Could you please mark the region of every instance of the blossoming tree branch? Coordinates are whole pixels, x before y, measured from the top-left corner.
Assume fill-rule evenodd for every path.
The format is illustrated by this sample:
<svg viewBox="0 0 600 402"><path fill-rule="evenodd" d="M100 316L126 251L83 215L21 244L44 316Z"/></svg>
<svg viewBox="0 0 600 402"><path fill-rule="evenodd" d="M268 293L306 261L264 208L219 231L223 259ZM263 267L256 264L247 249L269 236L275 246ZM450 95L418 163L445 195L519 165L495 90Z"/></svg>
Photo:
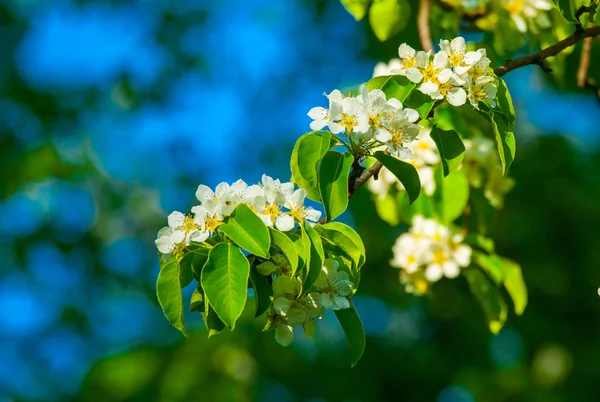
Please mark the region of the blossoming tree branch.
<svg viewBox="0 0 600 402"><path fill-rule="evenodd" d="M494 69L487 50L468 43L461 37L439 41L439 49L416 50L407 44L400 44L398 58L375 66L373 79L348 94L335 89L326 95L326 104L308 110L311 132L299 137L291 154L291 182L283 181L264 175L252 185L241 181L222 183L213 189L201 184L196 191L197 204L189 213L171 212L156 241L160 262L157 290L158 299L169 322L187 336L183 307L201 313L210 337L226 329L233 330L247 302L249 287L253 289L254 316L264 321L264 331L273 331L277 343L287 347L301 329L311 339L325 310L333 310L349 342L353 366L360 359L365 347L365 334L352 300L359 287L366 256L361 235L348 225L335 221L346 210L350 197L366 184L380 218L392 225L407 224L408 230L396 239L389 268L398 270L399 284L406 292L421 295L434 291L437 281L465 276L474 297L480 301L491 331L497 333L506 321L510 302L518 315L527 305L527 292L518 263L495 253L493 240L486 236L488 225L515 182L507 175L516 151L514 128L516 117L508 88L500 76L532 63L550 69L544 62L582 39L600 35L598 27L584 27L573 3L560 1L559 8L544 0L501 1L517 32L540 30L552 12L572 17L573 33L532 55L510 60ZM381 15L383 2L392 6L391 14L404 2L383 0L378 2L344 0L344 5L359 20L368 13ZM428 2L422 2L419 19L420 37L427 48L430 35L427 20ZM369 18L376 34L383 41L396 27L384 28ZM181 289L195 281L196 287L190 301L184 302ZM598 2L591 2L586 9L591 24ZM305 205L308 198L319 208ZM474 10L459 10L468 17ZM477 18L484 21L488 14L484 12ZM448 8L457 2L446 1Z"/></svg>

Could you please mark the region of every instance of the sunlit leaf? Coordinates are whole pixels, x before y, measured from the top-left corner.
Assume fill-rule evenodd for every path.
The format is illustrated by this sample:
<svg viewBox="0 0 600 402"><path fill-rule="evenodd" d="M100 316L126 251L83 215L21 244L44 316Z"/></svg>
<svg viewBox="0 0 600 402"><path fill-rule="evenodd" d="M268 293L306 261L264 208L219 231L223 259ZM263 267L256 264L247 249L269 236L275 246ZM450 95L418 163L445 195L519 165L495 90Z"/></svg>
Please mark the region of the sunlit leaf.
<svg viewBox="0 0 600 402"><path fill-rule="evenodd" d="M490 330L496 335L501 330L506 320L507 314L507 308L506 303L499 291L482 272L476 269L463 270L469 284L471 291L480 303L487 317Z"/></svg>
<svg viewBox="0 0 600 402"><path fill-rule="evenodd" d="M405 0L374 0L369 13L369 21L372 29L376 36L380 41L384 41L404 29L410 17L410 4Z"/></svg>
<svg viewBox="0 0 600 402"><path fill-rule="evenodd" d="M294 275L298 267L298 254L297 249L292 240L285 234L273 228L269 228L271 236L273 242L283 253L286 257L290 264L292 275Z"/></svg>
<svg viewBox="0 0 600 402"><path fill-rule="evenodd" d="M248 280L249 274L249 262L238 247L232 244L222 243L211 249L208 260L202 271L201 280L202 287L209 302L219 317L225 324L228 328L233 329L236 321L242 313L246 301Z"/></svg>
<svg viewBox="0 0 600 402"><path fill-rule="evenodd" d="M252 265L250 269L250 276L254 291L255 305L255 317L259 317L261 315L267 310L271 303L271 299L270 298L273 294L272 288L268 282L268 278L258 273L255 265Z"/></svg>
<svg viewBox="0 0 600 402"><path fill-rule="evenodd" d="M356 21L360 21L366 14L368 10L371 0L341 0L342 4L350 14L354 17Z"/></svg>
<svg viewBox="0 0 600 402"><path fill-rule="evenodd" d="M521 268L518 264L511 260L505 258L499 257L501 262L501 266L504 276L504 284L513 301L515 312L520 316L524 311L528 301L528 292L522 275Z"/></svg>
<svg viewBox="0 0 600 402"><path fill-rule="evenodd" d="M507 118L508 122L508 126L511 127L515 124L516 116L512 99L505 82L501 78L497 78L498 83L497 94L497 100L498 106L503 113Z"/></svg>
<svg viewBox="0 0 600 402"><path fill-rule="evenodd" d="M366 83L366 88L370 91L374 89L381 89L386 95L386 99L395 98L403 103L415 88L416 84L407 79L405 76L397 75L392 75L390 76L380 76L372 79Z"/></svg>
<svg viewBox="0 0 600 402"><path fill-rule="evenodd" d="M158 300L166 317L173 326L179 330L186 336L188 336L187 329L184 322L183 311L183 300L180 281L180 269L179 262L174 257L162 266L157 279L156 287Z"/></svg>
<svg viewBox="0 0 600 402"><path fill-rule="evenodd" d="M303 289L307 292L317 279L322 269L325 256L321 239L315 230L310 225L306 224L303 227L303 238L305 233L310 240L310 258L306 275L303 285Z"/></svg>
<svg viewBox="0 0 600 402"><path fill-rule="evenodd" d="M343 154L335 151L328 151L322 159L319 171L319 187L322 200L328 221L333 220L346 210L348 202L348 179L353 160L352 155L347 152Z"/></svg>
<svg viewBox="0 0 600 402"><path fill-rule="evenodd" d="M305 134L298 139L292 152L290 165L292 174L292 181L300 187L306 189L308 198L320 202L318 176L318 167L321 159L329 149L331 136L329 132L325 131L320 134L312 133Z"/></svg>
<svg viewBox="0 0 600 402"><path fill-rule="evenodd" d="M331 222L323 225L317 225L316 229L323 238L339 247L350 259L352 263L353 269L356 273L361 268L365 261L365 249L361 238L351 227L339 222Z"/></svg>
<svg viewBox="0 0 600 402"><path fill-rule="evenodd" d="M230 237L238 246L259 257L268 258L269 254L270 241L269 230L262 220L245 204L239 204L236 208L226 223L218 227L219 232L223 233Z"/></svg>
<svg viewBox="0 0 600 402"><path fill-rule="evenodd" d="M447 176L459 167L465 155L465 146L459 135L453 130L447 131L439 129L435 124L431 130L431 137L436 144L440 154L444 175Z"/></svg>

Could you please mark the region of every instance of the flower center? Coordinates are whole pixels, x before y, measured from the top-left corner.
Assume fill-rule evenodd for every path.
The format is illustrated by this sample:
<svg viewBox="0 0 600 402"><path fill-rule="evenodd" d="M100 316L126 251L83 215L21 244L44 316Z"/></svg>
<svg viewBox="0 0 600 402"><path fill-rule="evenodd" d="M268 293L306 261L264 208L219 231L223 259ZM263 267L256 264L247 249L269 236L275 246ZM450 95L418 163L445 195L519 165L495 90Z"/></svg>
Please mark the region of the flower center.
<svg viewBox="0 0 600 402"><path fill-rule="evenodd" d="M433 255L433 262L438 265L441 265L447 261L448 259L444 251L442 250L437 250L439 251L435 251Z"/></svg>
<svg viewBox="0 0 600 402"><path fill-rule="evenodd" d="M351 131L353 127L358 126L358 123L355 115L342 114L342 119L340 124L345 127L347 131Z"/></svg>
<svg viewBox="0 0 600 402"><path fill-rule="evenodd" d="M374 129L380 126L381 124L381 115L369 115L369 125Z"/></svg>
<svg viewBox="0 0 600 402"><path fill-rule="evenodd" d="M462 52L458 52L452 51L450 56L448 58L453 67L462 66L467 66L467 64L463 62L464 55Z"/></svg>
<svg viewBox="0 0 600 402"><path fill-rule="evenodd" d="M305 207L303 206L300 207L291 209L290 214L290 215L301 223L301 224L304 223L305 215L305 210L304 212Z"/></svg>
<svg viewBox="0 0 600 402"><path fill-rule="evenodd" d="M271 204L266 207L265 211L261 212L265 215L271 216L270 217L272 222L275 223L276 219L280 212L279 207L275 204Z"/></svg>
<svg viewBox="0 0 600 402"><path fill-rule="evenodd" d="M438 89L441 94L445 97L449 91L453 88L453 86L449 81L447 82L438 84Z"/></svg>
<svg viewBox="0 0 600 402"><path fill-rule="evenodd" d="M525 0L514 0L508 4L506 5L506 9L511 15L521 14L525 5Z"/></svg>
<svg viewBox="0 0 600 402"><path fill-rule="evenodd" d="M404 69L416 67L416 58L411 56L408 56L403 59L403 65Z"/></svg>
<svg viewBox="0 0 600 402"><path fill-rule="evenodd" d="M216 230L216 228L222 224L223 223L219 221L216 216L212 216L212 217L206 219L205 221L205 225L211 234L212 233Z"/></svg>
<svg viewBox="0 0 600 402"><path fill-rule="evenodd" d="M425 82L430 81L434 83L439 84L439 82L437 78L437 76L441 70L435 69L433 62L430 62L427 68L426 69L422 69L421 71L423 75L423 81Z"/></svg>
<svg viewBox="0 0 600 402"><path fill-rule="evenodd" d="M193 218L190 216L189 216L185 218L183 225L183 230L184 230L186 234L192 231L193 230L198 229L198 227L195 223Z"/></svg>
<svg viewBox="0 0 600 402"><path fill-rule="evenodd" d="M416 258L414 254L409 254L407 258L407 264L414 264L416 262Z"/></svg>

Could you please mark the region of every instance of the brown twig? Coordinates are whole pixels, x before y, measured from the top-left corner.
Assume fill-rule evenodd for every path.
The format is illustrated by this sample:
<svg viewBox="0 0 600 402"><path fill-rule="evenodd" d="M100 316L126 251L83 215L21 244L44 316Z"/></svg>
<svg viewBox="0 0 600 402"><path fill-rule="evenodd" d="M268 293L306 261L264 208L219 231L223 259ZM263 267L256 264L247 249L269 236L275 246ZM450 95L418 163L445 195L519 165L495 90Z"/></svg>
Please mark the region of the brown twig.
<svg viewBox="0 0 600 402"><path fill-rule="evenodd" d="M577 82L579 87L583 89L588 89L592 90L595 94L600 103L600 86L592 79L588 77L588 73L591 59L592 43L593 37L588 37L583 40L583 44L580 59L579 67L577 73Z"/></svg>
<svg viewBox="0 0 600 402"><path fill-rule="evenodd" d="M420 41L422 46L423 50L428 51L433 50L433 46L431 37L429 21L430 11L430 0L420 0L420 5L418 13L418 28Z"/></svg>
<svg viewBox="0 0 600 402"><path fill-rule="evenodd" d="M600 26L597 26L577 31L570 36L559 42L531 55L513 60L509 60L503 65L494 70L495 74L500 77L515 69L529 65L536 64L543 68L547 73L549 69L543 64L547 58L554 56L569 47L586 38L596 37L600 35Z"/></svg>

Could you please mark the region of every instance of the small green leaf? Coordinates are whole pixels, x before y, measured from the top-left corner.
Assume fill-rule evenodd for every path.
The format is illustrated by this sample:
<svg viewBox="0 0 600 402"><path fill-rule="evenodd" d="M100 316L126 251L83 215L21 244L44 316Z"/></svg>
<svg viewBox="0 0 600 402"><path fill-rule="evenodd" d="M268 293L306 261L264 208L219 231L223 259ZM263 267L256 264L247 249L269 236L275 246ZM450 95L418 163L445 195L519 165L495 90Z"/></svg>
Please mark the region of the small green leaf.
<svg viewBox="0 0 600 402"><path fill-rule="evenodd" d="M421 189L421 183L417 172L414 166L408 163L402 161L390 155L385 154L383 151L377 151L374 156L392 173L393 173L404 186L409 198L409 203L412 204L419 196Z"/></svg>
<svg viewBox="0 0 600 402"><path fill-rule="evenodd" d="M304 234L308 235L310 247L310 258L306 276L303 282L303 289L307 292L317 279L322 270L324 258L325 258L323 247L321 239L313 227L307 224L302 227L304 239Z"/></svg>
<svg viewBox="0 0 600 402"><path fill-rule="evenodd" d="M182 289L190 284L194 278L194 273L193 267L195 259L195 254L191 252L184 254L180 261L180 285Z"/></svg>
<svg viewBox="0 0 600 402"><path fill-rule="evenodd" d="M204 322L208 330L208 338L219 333L224 329L226 325L219 317L213 308L209 303L205 303L206 307L206 311L203 315Z"/></svg>
<svg viewBox="0 0 600 402"><path fill-rule="evenodd" d="M350 14L354 17L356 21L360 21L366 14L368 10L371 0L341 0L342 4Z"/></svg>
<svg viewBox="0 0 600 402"><path fill-rule="evenodd" d="M184 321L183 312L183 300L180 282L180 269L179 262L174 258L165 263L162 267L158 276L156 287L158 300L166 317L172 325L183 333L187 338L188 334Z"/></svg>
<svg viewBox="0 0 600 402"><path fill-rule="evenodd" d="M524 311L528 301L528 295L526 286L522 275L521 268L518 264L511 260L505 258L499 257L504 277L504 284L513 301L514 307L516 314L521 315Z"/></svg>
<svg viewBox="0 0 600 402"><path fill-rule="evenodd" d="M319 171L319 187L327 218L330 221L336 218L346 210L348 202L348 179L353 160L353 156L347 152L343 154L335 151L328 151L322 159Z"/></svg>
<svg viewBox="0 0 600 402"><path fill-rule="evenodd" d="M201 286L198 286L194 291L191 297L190 302L190 312L196 312L205 313L205 297L204 292Z"/></svg>
<svg viewBox="0 0 600 402"><path fill-rule="evenodd" d="M398 202L397 198L388 191L383 198L376 195L374 195L374 201L377 212L380 218L392 226L397 226L400 222L400 216Z"/></svg>
<svg viewBox="0 0 600 402"><path fill-rule="evenodd" d="M351 227L339 222L331 222L323 225L317 225L315 228L323 238L340 248L350 259L352 263L352 268L356 273L361 268L365 261L365 248L361 238Z"/></svg>
<svg viewBox="0 0 600 402"><path fill-rule="evenodd" d="M431 110L432 110L434 106L436 101L429 96L424 94L421 91L415 90L410 93L410 96L406 99L403 106L416 110L421 118L422 119L427 119Z"/></svg>
<svg viewBox="0 0 600 402"><path fill-rule="evenodd" d="M447 224L451 223L463 214L469 199L469 183L463 171L456 171L444 178L438 169L436 180L438 188L434 195L436 203L436 208L439 216L442 221Z"/></svg>
<svg viewBox="0 0 600 402"><path fill-rule="evenodd" d="M502 166L503 174L507 172L515 157L516 146L514 134L503 119L500 114L491 112L492 116L491 122L495 137L498 152Z"/></svg>
<svg viewBox="0 0 600 402"><path fill-rule="evenodd" d="M272 287L269 285L267 277L264 276L257 272L257 269L255 265L252 265L250 269L250 276L254 290L255 304L255 317L259 317L261 315L267 310L271 303L271 297L273 293Z"/></svg>
<svg viewBox="0 0 600 402"><path fill-rule="evenodd" d="M397 33L403 30L409 20L410 14L410 8L409 3L405 0L374 0L369 13L369 21L374 33L380 41L385 41Z"/></svg>
<svg viewBox="0 0 600 402"><path fill-rule="evenodd" d="M504 277L504 273L502 267L502 263L498 256L494 254L489 255L478 251L473 251L473 260L493 281L496 285L500 285L503 281Z"/></svg>
<svg viewBox="0 0 600 402"><path fill-rule="evenodd" d="M484 251L488 253L494 253L495 249L495 245L493 240L480 234L470 233L465 237L464 242L473 248L476 248Z"/></svg>
<svg viewBox="0 0 600 402"><path fill-rule="evenodd" d="M575 0L553 0L558 7L561 13L567 22L572 23L579 23L575 16L576 10Z"/></svg>
<svg viewBox="0 0 600 402"><path fill-rule="evenodd" d="M304 135L299 138L296 143L292 153L290 165L292 174L292 181L300 187L306 189L307 193L307 197L315 201L320 202L318 176L318 168L321 160L330 147L331 134L327 131L323 131L322 134L310 133Z"/></svg>
<svg viewBox="0 0 600 402"><path fill-rule="evenodd" d="M298 253L293 241L287 236L283 233L273 228L269 228L273 242L284 254L289 262L291 267L292 275L295 275L296 271L298 267Z"/></svg>
<svg viewBox="0 0 600 402"><path fill-rule="evenodd" d="M228 219L227 223L219 226L218 231L227 235L240 247L251 253L263 258L269 258L269 252L270 242L269 230L262 220L245 204L239 204L236 208L233 213Z"/></svg>
<svg viewBox="0 0 600 402"><path fill-rule="evenodd" d="M396 75L391 76L380 76L372 79L366 83L366 88L370 91L374 89L380 89L386 94L387 99L396 98L403 103L415 88L417 85L404 76Z"/></svg>
<svg viewBox="0 0 600 402"><path fill-rule="evenodd" d="M508 121L508 126L512 128L516 120L516 116L511 96L509 92L505 82L501 78L497 78L498 82L497 95L497 100L498 106L502 112L506 117Z"/></svg>
<svg viewBox="0 0 600 402"><path fill-rule="evenodd" d="M364 351L366 343L366 339L365 334L361 320L352 304L351 307L347 309L337 310L335 312L337 318L340 323L348 341L350 347L351 357L351 366L354 367L361 357Z"/></svg>
<svg viewBox="0 0 600 402"><path fill-rule="evenodd" d="M459 167L465 155L465 146L459 135L453 130L447 131L439 129L435 124L431 130L431 137L436 144L440 154L444 175L447 176Z"/></svg>
<svg viewBox="0 0 600 402"><path fill-rule="evenodd" d="M499 291L486 277L481 271L474 269L463 270L469 284L471 291L479 301L483 308L488 319L490 329L495 335L501 330L506 320L507 314L507 308L506 303Z"/></svg>
<svg viewBox="0 0 600 402"><path fill-rule="evenodd" d="M233 244L221 243L211 249L208 260L202 271L201 280L202 287L209 302L219 317L225 324L228 328L233 329L236 321L242 313L247 297L247 289L249 273L250 269L248 261L239 248Z"/></svg>
<svg viewBox="0 0 600 402"><path fill-rule="evenodd" d="M191 260L190 265L193 277L199 282L202 269L204 265L208 259L208 255L210 251L210 248L203 248L201 249L195 249L191 251L186 252L182 260L182 261L189 256L191 256Z"/></svg>

